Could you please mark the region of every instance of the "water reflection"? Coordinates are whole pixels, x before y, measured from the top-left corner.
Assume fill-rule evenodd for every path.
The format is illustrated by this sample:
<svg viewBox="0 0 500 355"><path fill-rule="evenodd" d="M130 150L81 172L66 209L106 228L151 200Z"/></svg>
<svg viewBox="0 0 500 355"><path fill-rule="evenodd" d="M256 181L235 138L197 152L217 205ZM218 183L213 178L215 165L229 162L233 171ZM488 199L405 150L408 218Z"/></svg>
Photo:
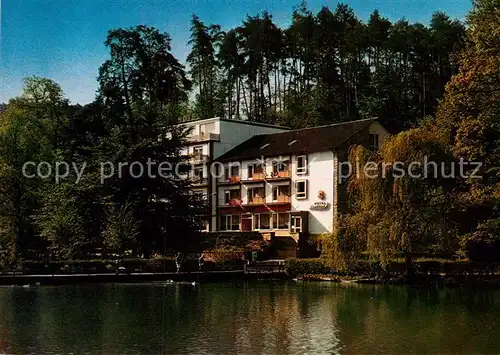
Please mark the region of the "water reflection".
<svg viewBox="0 0 500 355"><path fill-rule="evenodd" d="M495 321L500 309L500 293L496 291L480 291L318 283L253 282L247 283L208 284L197 286L178 284L122 285L116 284L56 287L0 288L0 353L19 354L81 354L172 354L185 353L208 354L218 353L271 354L364 354L439 353L443 354L498 353L500 349L500 325Z"/></svg>

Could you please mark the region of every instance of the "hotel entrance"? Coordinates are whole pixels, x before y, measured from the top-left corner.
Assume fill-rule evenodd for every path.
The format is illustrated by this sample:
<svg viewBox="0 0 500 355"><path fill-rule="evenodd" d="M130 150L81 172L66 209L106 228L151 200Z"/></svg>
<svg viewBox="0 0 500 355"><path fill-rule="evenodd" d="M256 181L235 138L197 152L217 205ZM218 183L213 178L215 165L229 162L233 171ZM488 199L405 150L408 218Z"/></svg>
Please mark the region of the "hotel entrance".
<svg viewBox="0 0 500 355"><path fill-rule="evenodd" d="M292 214L291 219L291 232L294 233L301 233L302 231L302 216L293 216Z"/></svg>
<svg viewBox="0 0 500 355"><path fill-rule="evenodd" d="M304 233L308 233L308 224L309 212L307 211L294 211L290 213L290 233L295 234Z"/></svg>
<svg viewBox="0 0 500 355"><path fill-rule="evenodd" d="M252 215L242 215L241 220L241 230L244 231L252 231Z"/></svg>

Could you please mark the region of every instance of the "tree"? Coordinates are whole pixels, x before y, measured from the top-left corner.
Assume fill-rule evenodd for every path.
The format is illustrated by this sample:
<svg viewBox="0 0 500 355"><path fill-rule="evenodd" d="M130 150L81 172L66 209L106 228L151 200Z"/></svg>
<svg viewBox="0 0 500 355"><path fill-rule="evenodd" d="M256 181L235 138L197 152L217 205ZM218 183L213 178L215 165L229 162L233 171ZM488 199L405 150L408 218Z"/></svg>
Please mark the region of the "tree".
<svg viewBox="0 0 500 355"><path fill-rule="evenodd" d="M445 144L449 144L456 159L482 163L481 179L468 179L464 181L457 199L467 217L463 226L465 232L473 232L478 225L488 220L499 216L500 178L500 119L500 79L498 69L500 65L500 21L499 17L500 9L497 1L483 0L475 2L474 7L468 17L469 24L466 45L460 56L459 69L447 85L444 98L437 111L436 118L436 130ZM474 167L470 165L467 173L471 172Z"/></svg>
<svg viewBox="0 0 500 355"><path fill-rule="evenodd" d="M30 162L34 164L43 161L50 163L57 157L62 148L61 137L67 117L66 112L67 102L59 85L48 79L34 77L26 78L22 96L12 99L1 114L0 127L0 228L1 245L8 246L11 261L23 256L27 249L33 249L39 246L39 241L36 237L36 227L33 222L32 217L38 207L37 192L45 185L37 179L27 177L25 173L33 175L33 171L24 170L25 163Z"/></svg>
<svg viewBox="0 0 500 355"><path fill-rule="evenodd" d="M186 60L190 65L190 73L194 83L198 88L198 93L196 107L198 117L209 118L222 115L222 107L218 96L219 86L218 65L215 50L221 39L221 35L220 26L216 25L206 26L194 13L191 22L191 37L189 43L193 47Z"/></svg>
<svg viewBox="0 0 500 355"><path fill-rule="evenodd" d="M335 251L344 253L353 257L366 250L375 258L384 264L400 253L405 257L408 275L413 276L412 260L415 252L433 251L448 252L455 250L458 244L456 237L455 212L449 203L456 181L450 174L454 161L446 146L440 143L432 131L425 126L409 130L389 138L384 142L379 155L369 151L360 146L352 149L350 156L351 165L362 167L352 175L348 187L351 212L343 217L334 242L329 244ZM365 170L368 164L378 168L376 172ZM334 259L339 256L327 250Z"/></svg>
<svg viewBox="0 0 500 355"><path fill-rule="evenodd" d="M121 170L105 181L103 188L106 204L116 211L124 211L138 222L137 251L148 256L154 250L162 252L166 249L165 241L169 241L169 246L180 249L187 246L196 229L196 211L204 207L189 194L190 179L182 179L172 173L159 177L158 168L160 164L168 164L172 167L185 164L186 158L179 154L186 142L187 131L184 127L171 126L179 120L171 113L179 111L167 110L168 105L178 106L185 102L190 84L187 80L183 68L170 52L170 37L153 28L139 26L133 29L110 31L106 42L110 50L110 59L105 62L101 68L99 78L101 99L104 107L105 128L109 133L99 146L101 161L111 162L114 168L127 161L130 165L122 166ZM134 171L133 165L145 168L150 166L153 171ZM184 172L189 168L185 165L180 172ZM170 139L166 138L166 132L170 132Z"/></svg>

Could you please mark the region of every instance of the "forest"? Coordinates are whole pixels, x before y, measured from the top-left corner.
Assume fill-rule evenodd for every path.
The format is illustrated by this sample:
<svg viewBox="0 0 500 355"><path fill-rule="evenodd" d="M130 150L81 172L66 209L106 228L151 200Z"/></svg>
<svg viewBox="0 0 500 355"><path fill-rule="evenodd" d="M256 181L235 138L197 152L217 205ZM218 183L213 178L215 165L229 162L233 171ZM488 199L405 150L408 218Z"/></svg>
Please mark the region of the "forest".
<svg viewBox="0 0 500 355"><path fill-rule="evenodd" d="M289 27L283 28L274 23L271 14L266 12L245 18L239 27L223 30L218 24L207 24L193 14L187 67L171 52L171 35L145 25L110 30L105 40L110 56L98 69L98 91L94 101L84 106L71 104L58 84L47 78L27 77L23 93L2 106L0 117L0 249L2 267L10 267L20 260L48 254L59 260L88 259L108 250L146 257L172 250L189 250L197 235L198 217L207 212L203 202L189 192L190 181L172 175L169 179L134 178L129 171L100 183L99 162L152 161L184 162L187 158L178 154L186 143L187 130L174 124L188 120L218 116L284 125L299 128L377 116L395 133L375 156L359 146L352 149L353 156L374 162L421 161L427 156L444 162L483 161L482 179L366 179L354 177L347 183L350 211L341 217L337 234L323 236L323 255L340 267L368 252L383 262L402 252L409 262L415 252L465 252L477 259L500 260L500 115L500 6L497 0L477 0L465 24L437 11L427 25L400 20L391 22L376 11L364 22L345 4L312 13L304 2L295 9ZM87 163L86 173L76 185L74 172L58 184L52 179L30 179L23 175L23 165L30 161Z"/></svg>
<svg viewBox="0 0 500 355"><path fill-rule="evenodd" d="M460 21L450 19L445 13L435 12L428 24L410 23L404 19L392 23L375 9L366 22L360 20L347 4L339 4L334 10L324 7L314 15L304 2L293 11L290 27L280 28L267 12L247 17L240 26L224 31L218 24L207 24L193 14L190 42L192 49L187 58L196 95L193 110L194 117L213 117L217 116L279 124L296 128L339 122L356 118L379 117L397 130L412 127L424 117L434 113L439 99L443 95L445 85L457 70L458 62L457 54L464 44L465 26Z"/></svg>

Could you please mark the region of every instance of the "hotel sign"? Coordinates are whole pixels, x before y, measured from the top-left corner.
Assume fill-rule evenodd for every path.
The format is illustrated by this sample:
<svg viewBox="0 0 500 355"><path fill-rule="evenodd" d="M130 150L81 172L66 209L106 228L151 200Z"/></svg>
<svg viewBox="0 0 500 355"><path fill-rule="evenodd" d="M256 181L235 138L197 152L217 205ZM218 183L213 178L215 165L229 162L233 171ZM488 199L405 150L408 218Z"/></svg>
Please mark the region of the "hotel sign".
<svg viewBox="0 0 500 355"><path fill-rule="evenodd" d="M312 205L310 206L310 210L328 210L329 206L329 203L324 201L319 201L321 202L316 202Z"/></svg>

